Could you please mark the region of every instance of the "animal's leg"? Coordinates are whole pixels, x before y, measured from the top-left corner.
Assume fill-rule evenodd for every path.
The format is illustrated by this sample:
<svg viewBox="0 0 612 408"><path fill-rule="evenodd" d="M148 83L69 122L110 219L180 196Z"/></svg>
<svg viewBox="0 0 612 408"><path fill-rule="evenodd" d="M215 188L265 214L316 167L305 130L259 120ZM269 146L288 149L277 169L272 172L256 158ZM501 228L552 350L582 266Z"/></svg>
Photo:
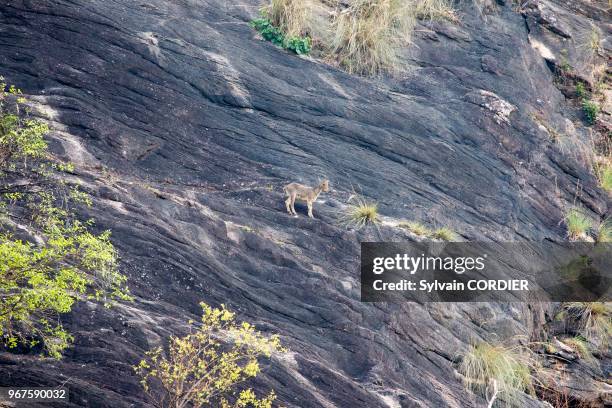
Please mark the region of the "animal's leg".
<svg viewBox="0 0 612 408"><path fill-rule="evenodd" d="M312 211L313 209L313 203L310 201L309 200L307 204L308 206L308 215L310 218L314 218Z"/></svg>
<svg viewBox="0 0 612 408"><path fill-rule="evenodd" d="M291 196L288 196L286 200L285 200L287 212L292 215L291 204Z"/></svg>
<svg viewBox="0 0 612 408"><path fill-rule="evenodd" d="M297 196L296 194L292 194L291 197L291 208L293 212L293 215L297 216L297 213L294 206L295 204L296 196Z"/></svg>

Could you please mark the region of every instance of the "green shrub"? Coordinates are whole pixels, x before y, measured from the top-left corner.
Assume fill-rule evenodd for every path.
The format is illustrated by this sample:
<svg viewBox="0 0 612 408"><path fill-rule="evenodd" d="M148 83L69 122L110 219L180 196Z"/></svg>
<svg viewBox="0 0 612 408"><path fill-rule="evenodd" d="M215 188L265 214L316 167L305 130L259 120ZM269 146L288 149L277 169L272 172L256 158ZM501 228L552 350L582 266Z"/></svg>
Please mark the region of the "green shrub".
<svg viewBox="0 0 612 408"><path fill-rule="evenodd" d="M587 92L585 87L583 83L579 82L578 82L576 86L576 94L579 98L583 98L587 96Z"/></svg>
<svg viewBox="0 0 612 408"><path fill-rule="evenodd" d="M4 261L0 266L0 336L7 347L12 348L21 343L31 347L41 344L47 354L55 358L61 358L61 351L69 345L72 337L53 316L69 312L75 302L85 299L109 301L114 298L129 299L128 292L125 286L126 278L117 271L115 250L109 240L110 233L106 232L98 236L91 234L82 224L76 223L70 227L54 225L53 231L46 235L45 245L36 245L15 239L9 235L0 235L0 258Z"/></svg>
<svg viewBox="0 0 612 408"><path fill-rule="evenodd" d="M599 107L597 103L587 99L584 99L582 105L583 112L585 116L587 123L591 125L595 124L597 117L599 113Z"/></svg>
<svg viewBox="0 0 612 408"><path fill-rule="evenodd" d="M303 55L308 54L311 50L311 42L309 37L292 37L287 40L285 45L286 49L290 50L299 55Z"/></svg>
<svg viewBox="0 0 612 408"><path fill-rule="evenodd" d="M278 46L284 46L285 41L285 37L281 30L273 25L267 18L259 18L251 22L252 27L254 27L262 36L265 40L269 41Z"/></svg>
<svg viewBox="0 0 612 408"><path fill-rule="evenodd" d="M501 399L509 405L516 405L518 396L521 392L531 389L530 356L527 350L517 347L507 347L500 345L493 345L486 343L481 343L471 347L463 357L458 370L464 377L465 384L475 392L486 398L490 397L492 387L497 390Z"/></svg>
<svg viewBox="0 0 612 408"><path fill-rule="evenodd" d="M583 212L577 209L573 208L568 211L565 217L565 221L567 228L568 232L568 237L573 240L585 239L589 230L592 226L592 220L586 216Z"/></svg>
<svg viewBox="0 0 612 408"><path fill-rule="evenodd" d="M46 154L47 144L43 137L48 131L47 125L38 121L28 119L20 114L21 107L25 100L21 95L21 91L12 86L6 91L7 87L0 76L0 169L7 169L14 170L17 161L27 162L28 159L34 159L43 157Z"/></svg>
<svg viewBox="0 0 612 408"><path fill-rule="evenodd" d="M213 308L204 303L200 303L204 310L200 325L190 321L191 329L189 334L183 337L172 336L166 351L161 346L146 353L146 357L134 368L146 393L161 407L219 407L223 408L240 407L271 408L276 396L272 390L264 399L258 399L252 389L237 390L240 383L257 376L260 371L258 360L261 356L269 358L274 352L284 352L277 335L267 337L256 331L255 327L245 322L238 324L235 320L235 314L226 309L224 305L219 309Z"/></svg>
<svg viewBox="0 0 612 408"><path fill-rule="evenodd" d="M289 50L299 55L303 55L308 54L311 50L311 41L309 37L299 37L295 36L287 38L281 29L273 25L269 19L265 18L261 18L252 21L251 24L262 36L265 40L269 41L278 46Z"/></svg>
<svg viewBox="0 0 612 408"><path fill-rule="evenodd" d="M70 165L52 162L48 155L44 137L48 129L44 123L29 119L23 105L25 101L18 90L12 87L5 91L6 87L0 78L0 198L1 226L14 225L14 218L21 224L28 224L28 229L41 238L35 243L17 239L7 232L0 232L0 344L10 349L20 345L30 348L37 346L50 356L58 358L73 338L61 325L59 315L70 311L75 302L86 299L101 300L108 306L115 299L130 299L125 276L118 272L116 252L110 240L110 231L96 236L89 231L92 221L84 223L77 219L72 209L72 204L91 205L91 199L85 193L50 176L55 171L69 171Z"/></svg>

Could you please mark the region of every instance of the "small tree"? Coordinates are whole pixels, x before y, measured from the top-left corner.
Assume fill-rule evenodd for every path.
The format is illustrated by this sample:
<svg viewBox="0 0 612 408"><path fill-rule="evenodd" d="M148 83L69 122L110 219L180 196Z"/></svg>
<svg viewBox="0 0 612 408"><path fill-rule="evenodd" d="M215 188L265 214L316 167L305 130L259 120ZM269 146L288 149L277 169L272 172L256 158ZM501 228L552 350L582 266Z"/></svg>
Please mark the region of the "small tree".
<svg viewBox="0 0 612 408"><path fill-rule="evenodd" d="M146 357L135 368L136 373L142 378L141 383L146 391L152 398L156 406L166 408L199 407L206 406L227 408L252 406L258 408L270 408L276 397L272 390L265 398L259 399L251 389L237 390L238 385L248 379L256 376L260 371L258 360L260 356L270 357L272 352L284 352L277 335L266 337L256 330L255 327L245 322L238 324L235 320L235 314L231 312L223 305L219 308L213 308L202 302L203 314L200 325L197 326L190 320L191 332L183 337L172 336L166 351L160 347L154 349L146 353Z"/></svg>
<svg viewBox="0 0 612 408"><path fill-rule="evenodd" d="M0 76L0 345L10 349L22 345L28 347L40 345L49 356L60 358L62 350L68 346L73 337L61 325L59 315L70 311L76 301L86 299L102 300L108 305L113 298L130 299L126 285L127 278L118 272L116 251L109 238L110 232L95 235L89 231L92 221L82 222L77 219L72 206L75 202L90 206L92 201L87 194L62 181L59 172L72 170L71 164L55 162L48 154L44 136L49 131L46 125L29 117L26 101L19 90L12 86L8 88ZM17 226L26 231L24 239L15 238Z"/></svg>

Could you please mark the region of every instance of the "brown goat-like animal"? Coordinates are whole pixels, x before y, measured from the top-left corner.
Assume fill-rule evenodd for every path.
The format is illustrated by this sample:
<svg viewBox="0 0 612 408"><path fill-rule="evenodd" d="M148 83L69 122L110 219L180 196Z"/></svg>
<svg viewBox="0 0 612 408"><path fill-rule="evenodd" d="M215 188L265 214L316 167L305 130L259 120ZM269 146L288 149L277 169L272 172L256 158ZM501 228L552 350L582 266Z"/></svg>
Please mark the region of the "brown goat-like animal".
<svg viewBox="0 0 612 408"><path fill-rule="evenodd" d="M288 213L297 216L294 206L296 198L306 202L308 207L308 217L314 218L312 211L314 202L316 201L320 193L329 191L329 182L326 178L315 188L296 183L287 184L283 189L287 197L285 201Z"/></svg>

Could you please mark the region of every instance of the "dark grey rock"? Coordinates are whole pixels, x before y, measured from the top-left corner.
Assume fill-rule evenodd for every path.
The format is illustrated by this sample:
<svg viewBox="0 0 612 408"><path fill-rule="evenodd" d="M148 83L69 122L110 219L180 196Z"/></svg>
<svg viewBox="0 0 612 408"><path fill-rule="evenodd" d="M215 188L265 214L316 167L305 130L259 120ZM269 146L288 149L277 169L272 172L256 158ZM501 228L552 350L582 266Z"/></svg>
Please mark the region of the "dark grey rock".
<svg viewBox="0 0 612 408"><path fill-rule="evenodd" d="M163 343L171 333L185 333L185 321L198 315L200 300L216 305L224 303L266 332L279 333L290 354L273 358L254 386L260 391L275 388L281 405L292 407L477 407L485 401L467 392L454 371L454 360L475 340L528 335L541 329L543 318L528 305L431 304L368 304L359 302L359 241L416 239L410 234L388 225L356 231L347 230L338 219L353 189L376 202L388 222L411 219L452 227L467 239L522 240L562 239L566 232L560 222L567 205L581 204L595 220L606 213L609 200L584 164L565 155L538 127L531 115L539 111L549 123L563 123L568 113L565 99L555 86L553 72L531 45L524 18L506 5L484 17L466 4L462 24L436 23L433 35L425 36L404 57L408 69L396 75L370 79L351 76L321 62L292 55L260 39L247 24L257 13L258 4L252 0L236 3L214 0L199 1L5 0L0 5L0 72L37 102L39 115L51 122L54 152L76 163L76 177L94 194L95 208L82 210L83 217L95 217L99 230L110 228L137 302L108 310L98 305L81 304L67 318L67 327L75 333L75 344L60 363L0 353L0 385L54 385L69 378L72 406L113 407L147 406L147 402L131 369L147 349ZM292 180L312 184L328 176L334 190L315 203L315 220L307 219L304 206L298 206L298 219L285 214L281 186ZM527 396L525 406L543 406Z"/></svg>

